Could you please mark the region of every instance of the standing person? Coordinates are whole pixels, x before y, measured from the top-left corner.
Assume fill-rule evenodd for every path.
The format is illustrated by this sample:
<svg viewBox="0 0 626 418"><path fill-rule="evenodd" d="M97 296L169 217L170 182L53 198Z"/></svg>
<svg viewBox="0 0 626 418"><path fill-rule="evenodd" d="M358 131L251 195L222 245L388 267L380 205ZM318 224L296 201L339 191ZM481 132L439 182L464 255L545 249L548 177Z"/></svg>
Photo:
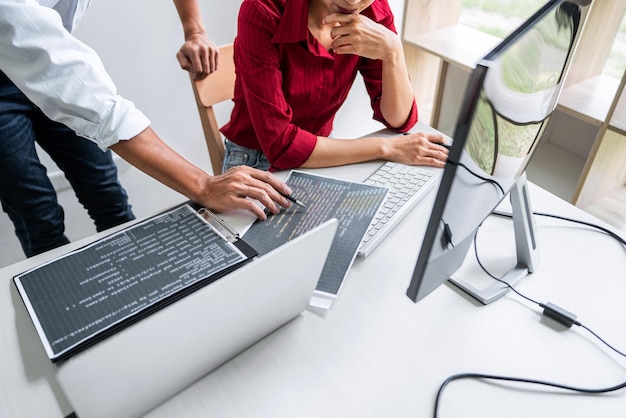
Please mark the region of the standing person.
<svg viewBox="0 0 626 418"><path fill-rule="evenodd" d="M134 218L125 191L118 182L116 169L110 154L109 148L143 171L192 200L216 211L238 208L248 209L261 219L266 218L263 210L249 198L258 200L272 212L278 212L277 203L288 208L291 203L279 193L289 193L287 186L263 172L247 169L233 170L221 176L211 176L187 161L173 150L151 129L149 119L131 103L117 94L115 85L95 52L71 34L88 6L89 0L0 0L0 199L3 209L10 216L25 254L30 256L69 242L64 234L63 210L58 204L55 192L35 152L35 142L39 143L63 171L100 231ZM196 50L207 52L206 59L187 53L191 66L187 69L200 75L213 71L217 61L214 47L203 47ZM197 0L175 0L185 31L195 21L199 21ZM188 38L181 51L188 50L190 45L211 45L195 36L195 41ZM202 62L201 68L193 62Z"/></svg>
<svg viewBox="0 0 626 418"><path fill-rule="evenodd" d="M389 139L374 137L346 140L330 138L334 117L346 98L358 72L362 75L370 98L375 119L396 132L407 132L417 123L417 108L405 62L402 44L394 25L394 19L387 0L243 0L239 14L237 36L234 43L236 78L233 109L230 121L221 129L227 139L224 169L243 164L263 169L280 170L301 167L325 167L381 159L411 164L421 164L443 167L447 158L447 149L441 146L443 139L440 135L414 134Z"/></svg>

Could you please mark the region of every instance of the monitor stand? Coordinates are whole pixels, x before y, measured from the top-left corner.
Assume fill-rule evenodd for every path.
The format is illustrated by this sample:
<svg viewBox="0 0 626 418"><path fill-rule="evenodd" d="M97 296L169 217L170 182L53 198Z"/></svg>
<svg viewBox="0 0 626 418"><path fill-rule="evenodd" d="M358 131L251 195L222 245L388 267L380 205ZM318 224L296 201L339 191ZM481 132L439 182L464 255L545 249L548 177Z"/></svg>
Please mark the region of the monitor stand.
<svg viewBox="0 0 626 418"><path fill-rule="evenodd" d="M518 180L509 192L511 203L517 259L517 263L501 280L512 286L528 274L533 273L538 262L538 254L536 242L536 228L530 203L525 172ZM488 304L505 294L510 289L506 284L496 281L491 285L481 289L477 288L466 281L453 275L448 279L454 284L484 304Z"/></svg>

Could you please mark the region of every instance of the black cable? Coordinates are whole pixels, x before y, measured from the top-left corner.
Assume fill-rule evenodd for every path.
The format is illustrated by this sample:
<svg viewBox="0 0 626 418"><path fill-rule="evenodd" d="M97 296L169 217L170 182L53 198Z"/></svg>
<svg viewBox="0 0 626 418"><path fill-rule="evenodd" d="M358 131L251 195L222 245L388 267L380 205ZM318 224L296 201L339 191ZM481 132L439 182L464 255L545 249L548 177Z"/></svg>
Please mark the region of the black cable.
<svg viewBox="0 0 626 418"><path fill-rule="evenodd" d="M434 418L438 418L438 411L441 398L443 391L449 383L456 380L467 379L474 379L507 381L519 383L526 383L547 386L570 391L589 394L603 394L613 392L621 389L626 388L626 381L613 386L602 388L583 388L557 383L539 380L515 377L492 375L477 373L463 373L450 376L440 386L436 396L434 411ZM538 302L522 294L507 282L497 277L487 270L480 260L478 255L477 242L478 228L473 238L474 244L474 249L476 260L482 270L489 276L498 282L502 283L519 296L543 308L550 308L550 304L546 305ZM592 223L550 214L533 212L535 215L555 218L592 227L606 233L621 243L626 245L626 241L621 237L606 228ZM579 326L594 336L607 347L625 358L626 354L611 345L588 327L578 321L567 318L571 320L571 324ZM499 213L494 214L501 216L512 217L511 215Z"/></svg>
<svg viewBox="0 0 626 418"><path fill-rule="evenodd" d="M620 355L626 358L626 354L614 347L603 339L599 335L583 324L582 323L578 323L575 325L577 325L589 332L591 334L604 344L610 349Z"/></svg>
<svg viewBox="0 0 626 418"><path fill-rule="evenodd" d="M582 388L551 382L532 379L513 377L501 376L476 373L464 373L462 374L458 374L448 377L441 385L437 393L434 410L434 418L438 418L438 410L442 393L446 386L453 381L464 379L473 379L494 380L533 384L547 386L570 391L589 394L603 394L613 392L622 389L626 387L626 381L616 385L604 388Z"/></svg>
<svg viewBox="0 0 626 418"><path fill-rule="evenodd" d="M454 162L448 159L447 163L464 168L467 172L475 177L479 178L479 179L496 186L502 194L502 196L506 194L502 186L496 181L492 179L487 178L478 174L474 172L462 163L460 162Z"/></svg>
<svg viewBox="0 0 626 418"><path fill-rule="evenodd" d="M474 238L474 248L476 261L482 270L489 276L498 282L502 283L519 296L543 308L547 306L519 292L515 288L505 281L498 278L486 269L486 268L482 263L478 255L477 240L478 229L477 228ZM556 218L557 219L577 223L597 229L608 234L622 244L626 245L626 241L617 234L602 226L584 221L551 214L537 212L533 212L534 215ZM577 321L573 321L571 324L579 326L587 331L595 337L611 350L626 358L626 354L614 347L585 325ZM496 213L496 215L503 216L510 218L513 217L508 214Z"/></svg>
<svg viewBox="0 0 626 418"><path fill-rule="evenodd" d="M508 288L521 297L535 304L540 305L540 303L524 295L516 290L515 288L505 281L497 277L487 270L485 266L482 263L478 255L477 242L476 238L478 233L478 229L477 229L473 239L475 256L477 262L481 269L489 276L493 279L507 286Z"/></svg>
<svg viewBox="0 0 626 418"><path fill-rule="evenodd" d="M605 227L595 224L577 219L570 218L557 215L539 212L533 212L533 215L547 217L579 224L591 227L599 230L605 233L613 238L622 244L626 246L626 239L623 238L618 234ZM512 215L500 212L492 212L493 215L501 216L503 217L512 218Z"/></svg>
<svg viewBox="0 0 626 418"><path fill-rule="evenodd" d="M497 277L487 270L485 266L482 263L478 255L477 244L477 239L478 229L473 238L475 257L477 262L481 269L489 276L495 280L503 284L519 296L545 309L546 305L535 300L521 293L511 285L505 281ZM626 357L626 354L614 347L592 330L583 324L577 321L573 321L571 324L579 326L587 331L599 340L607 347L621 356ZM570 220L570 219L554 215L554 217L565 220ZM595 226L597 225L584 223L586 225L591 226ZM603 228L598 226L598 229L605 229ZM548 217L552 215L544 215ZM570 221L576 222L576 220L572 220Z"/></svg>
<svg viewBox="0 0 626 418"><path fill-rule="evenodd" d="M595 228L609 235L621 243L626 246L626 240L616 233L602 226L584 221L546 213L537 212L533 212L534 215L549 217L557 219L571 222L576 223Z"/></svg>

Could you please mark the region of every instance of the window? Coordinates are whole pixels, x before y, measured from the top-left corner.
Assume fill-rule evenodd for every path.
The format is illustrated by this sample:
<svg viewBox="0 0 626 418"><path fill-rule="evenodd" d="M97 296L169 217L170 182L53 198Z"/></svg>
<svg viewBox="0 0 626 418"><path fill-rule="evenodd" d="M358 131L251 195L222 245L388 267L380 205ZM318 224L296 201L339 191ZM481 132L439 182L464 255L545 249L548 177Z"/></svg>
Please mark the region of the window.
<svg viewBox="0 0 626 418"><path fill-rule="evenodd" d="M503 38L518 26L533 13L545 4L545 0L463 0L459 21L463 25ZM624 17L603 70L603 74L616 78L621 79L626 68L626 17Z"/></svg>

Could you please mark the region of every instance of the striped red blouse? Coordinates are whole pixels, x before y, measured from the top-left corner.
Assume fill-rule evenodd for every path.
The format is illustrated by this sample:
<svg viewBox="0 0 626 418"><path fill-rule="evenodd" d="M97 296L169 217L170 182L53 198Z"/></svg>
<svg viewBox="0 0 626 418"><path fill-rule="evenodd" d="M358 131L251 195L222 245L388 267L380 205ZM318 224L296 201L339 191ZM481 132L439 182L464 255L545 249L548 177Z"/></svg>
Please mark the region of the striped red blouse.
<svg viewBox="0 0 626 418"><path fill-rule="evenodd" d="M380 111L380 98L382 91L382 63L378 60L372 60L353 55L337 55L326 50L308 31L308 0L244 0L241 6L238 23L238 33L234 45L234 56L236 71L234 106L230 121L220 129L228 139L240 145L263 151L272 165L272 171L299 167L307 160L315 147L317 136L327 136L331 133L335 115L345 100L359 71L362 75L370 98L375 119L387 125ZM377 0L370 6L361 13L396 32L392 13L386 0ZM410 115L404 125L396 130L402 132L407 131L417 123L417 107L414 101Z"/></svg>

